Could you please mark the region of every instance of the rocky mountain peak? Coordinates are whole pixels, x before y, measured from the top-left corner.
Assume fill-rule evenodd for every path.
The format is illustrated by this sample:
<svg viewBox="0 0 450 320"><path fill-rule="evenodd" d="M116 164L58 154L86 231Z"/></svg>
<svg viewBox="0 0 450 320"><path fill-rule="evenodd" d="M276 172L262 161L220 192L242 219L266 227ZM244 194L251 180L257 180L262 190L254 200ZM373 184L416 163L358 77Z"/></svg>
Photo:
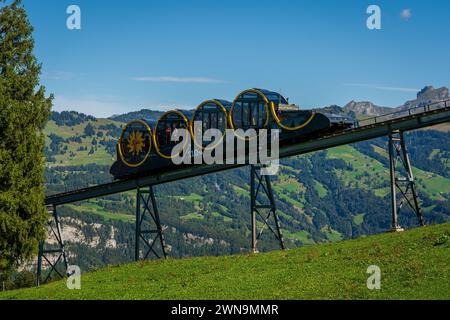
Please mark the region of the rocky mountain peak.
<svg viewBox="0 0 450 320"><path fill-rule="evenodd" d="M449 89L445 87L440 88L436 89L432 86L425 86L417 95L417 99L426 99L441 100L450 98L449 91Z"/></svg>
<svg viewBox="0 0 450 320"><path fill-rule="evenodd" d="M377 116L388 112L389 108L378 106L369 101L365 101L357 102L353 100L348 103L348 104L344 106L344 111L347 112L354 112L355 114L359 114L367 116Z"/></svg>
<svg viewBox="0 0 450 320"><path fill-rule="evenodd" d="M437 89L432 86L427 86L420 90L417 95L417 99L408 101L402 106L397 109L402 110L423 106L434 102L443 100L450 99L449 89L445 87L439 88Z"/></svg>

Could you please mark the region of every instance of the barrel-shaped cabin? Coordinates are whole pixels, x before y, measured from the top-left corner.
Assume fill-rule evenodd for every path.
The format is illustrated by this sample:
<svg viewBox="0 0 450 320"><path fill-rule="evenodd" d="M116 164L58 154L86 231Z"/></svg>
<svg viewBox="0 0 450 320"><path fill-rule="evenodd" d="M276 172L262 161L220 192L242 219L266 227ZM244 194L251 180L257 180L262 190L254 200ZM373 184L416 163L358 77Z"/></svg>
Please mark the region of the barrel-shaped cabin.
<svg viewBox="0 0 450 320"><path fill-rule="evenodd" d="M229 117L230 127L234 129L281 129L280 140L301 137L311 133L322 132L330 130L335 130L339 128L345 128L353 126L354 122L351 118L338 115L331 115L310 110L301 110L298 105L289 104L288 100L279 93L268 90L255 88L242 91L235 99L229 113Z"/></svg>
<svg viewBox="0 0 450 320"><path fill-rule="evenodd" d="M190 128L189 119L192 115L192 112L186 111L176 110L172 110L163 114L158 120L155 125L154 132L154 143L155 149L158 155L166 159L172 159L172 150L174 146L178 144L178 142L172 140L172 136L177 130L182 129L186 130L187 133L190 134ZM185 138L185 143L189 142Z"/></svg>
<svg viewBox="0 0 450 320"><path fill-rule="evenodd" d="M212 148L219 144L222 140L228 127L228 113L231 108L231 102L219 99L211 99L203 102L196 108L191 119L191 126L193 142L202 148ZM205 133L210 129L218 129L221 133L220 138L211 141L205 138Z"/></svg>
<svg viewBox="0 0 450 320"><path fill-rule="evenodd" d="M280 94L262 89L249 89L240 93L233 102L229 115L230 128L235 129L241 129L245 130L252 129L262 129L268 127L270 119L270 104L272 101L278 103L280 102L287 103L285 99Z"/></svg>
<svg viewBox="0 0 450 320"><path fill-rule="evenodd" d="M150 154L152 149L153 139L152 140L153 135L150 123L144 120L133 120L126 125L122 131L122 133L118 141L117 149L120 160L128 167L138 167L146 161Z"/></svg>

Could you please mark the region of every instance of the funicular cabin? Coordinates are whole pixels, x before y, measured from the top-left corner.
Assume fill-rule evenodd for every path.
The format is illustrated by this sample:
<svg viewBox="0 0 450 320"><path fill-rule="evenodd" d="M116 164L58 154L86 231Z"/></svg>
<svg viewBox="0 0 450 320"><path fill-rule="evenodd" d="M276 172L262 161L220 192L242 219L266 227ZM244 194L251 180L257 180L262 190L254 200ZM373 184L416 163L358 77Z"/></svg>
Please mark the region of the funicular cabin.
<svg viewBox="0 0 450 320"><path fill-rule="evenodd" d="M356 126L356 121L346 115L325 112L321 110L301 110L297 105L289 104L288 100L279 93L263 89L249 89L240 93L232 103L225 100L216 99L208 100L202 103L193 111L186 111L174 110L164 113L154 125L147 120L138 120L132 121L125 126L117 145L118 159L113 165L110 171L117 180L167 170L172 170L176 166L173 162L172 154L173 148L180 142L172 141L172 136L178 129L185 129L197 146L205 150L213 149L216 145L222 141L227 129L235 130L235 135L239 138L247 140L254 139L248 135L242 136L237 131L252 129L258 130L263 129L280 129L279 139L280 145L288 145L314 139L325 134L338 132ZM205 138L204 133L209 129L218 129L222 134L220 139L213 138L211 142ZM186 149L197 158L196 149L191 142L191 149ZM200 126L196 123L201 122Z"/></svg>
<svg viewBox="0 0 450 320"><path fill-rule="evenodd" d="M259 89L250 89L240 93L235 99L232 105L229 116L230 120L230 127L233 129L241 129L245 130L252 129L261 129L266 128L269 122L269 100L265 93L269 94L269 97L275 97L275 93Z"/></svg>
<svg viewBox="0 0 450 320"><path fill-rule="evenodd" d="M178 142L172 140L172 135L179 129L184 129L190 132L189 119L192 115L192 113L187 111L171 110L162 115L157 122L155 126L154 135L154 140L155 148L158 154L162 157L166 159L172 159L172 149Z"/></svg>
<svg viewBox="0 0 450 320"><path fill-rule="evenodd" d="M144 120L133 120L127 124L123 130L118 142L117 147L118 155L122 162L129 167L137 167L141 165L146 161L150 154L152 149L152 133L151 124Z"/></svg>
<svg viewBox="0 0 450 320"><path fill-rule="evenodd" d="M195 143L203 148L213 148L221 142L225 134L225 131L228 127L228 112L231 108L231 102L225 100L215 99L211 99L203 102L197 107L192 117L191 122L192 137ZM217 141L213 141L205 140L204 137L205 132L210 129L218 129L222 134L221 139Z"/></svg>

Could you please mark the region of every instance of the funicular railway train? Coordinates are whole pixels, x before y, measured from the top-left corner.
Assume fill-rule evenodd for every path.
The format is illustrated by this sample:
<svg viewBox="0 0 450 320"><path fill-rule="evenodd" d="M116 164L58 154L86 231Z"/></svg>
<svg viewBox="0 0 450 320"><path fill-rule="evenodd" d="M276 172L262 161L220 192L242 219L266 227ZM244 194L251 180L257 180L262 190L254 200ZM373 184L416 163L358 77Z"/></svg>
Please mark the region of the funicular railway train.
<svg viewBox="0 0 450 320"><path fill-rule="evenodd" d="M279 142L281 146L312 139L325 134L345 130L356 126L356 121L352 118L340 115L306 110L301 110L298 106L290 104L280 93L262 89L249 89L240 93L233 102L217 99L207 100L200 104L194 111L174 110L164 113L157 121L135 120L128 123L124 128L117 145L117 160L109 170L115 179L121 179L139 176L143 174L173 170L175 165L172 161L172 150L178 142L171 141L172 134L178 129L187 129L193 142L191 145L204 150L213 148L223 141L226 129L238 130L259 129L280 129ZM221 140L205 141L201 133L209 129L218 129L222 134ZM200 128L194 124L201 123Z"/></svg>

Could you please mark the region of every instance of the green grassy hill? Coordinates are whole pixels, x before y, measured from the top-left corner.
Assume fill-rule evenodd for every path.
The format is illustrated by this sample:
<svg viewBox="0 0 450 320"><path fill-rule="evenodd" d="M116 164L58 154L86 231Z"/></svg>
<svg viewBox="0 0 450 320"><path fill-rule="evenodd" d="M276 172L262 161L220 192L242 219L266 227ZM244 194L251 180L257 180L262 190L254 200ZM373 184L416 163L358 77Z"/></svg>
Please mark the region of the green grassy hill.
<svg viewBox="0 0 450 320"><path fill-rule="evenodd" d="M352 240L261 254L218 257L203 257L179 260L153 261L129 264L102 269L82 276L82 289L75 291L67 290L64 280L41 287L8 292L0 294L0 299L450 299L450 223L414 229L403 233L389 233ZM368 290L366 284L369 275L366 271L369 265L378 265L381 269L381 290Z"/></svg>
<svg viewBox="0 0 450 320"><path fill-rule="evenodd" d="M49 135L53 135L63 140L57 142L58 146L54 151L52 161L47 161L47 167L51 168L58 166L75 166L93 163L100 165L111 165L115 158L114 151L112 155L107 149L108 145L115 146L119 132L121 131L121 123L108 119L98 119L94 120L84 121L82 123L74 125L64 125L55 123L55 121L49 121L44 131L46 136L47 154L49 154L52 140ZM95 132L95 134L86 134L85 130L89 124Z"/></svg>

